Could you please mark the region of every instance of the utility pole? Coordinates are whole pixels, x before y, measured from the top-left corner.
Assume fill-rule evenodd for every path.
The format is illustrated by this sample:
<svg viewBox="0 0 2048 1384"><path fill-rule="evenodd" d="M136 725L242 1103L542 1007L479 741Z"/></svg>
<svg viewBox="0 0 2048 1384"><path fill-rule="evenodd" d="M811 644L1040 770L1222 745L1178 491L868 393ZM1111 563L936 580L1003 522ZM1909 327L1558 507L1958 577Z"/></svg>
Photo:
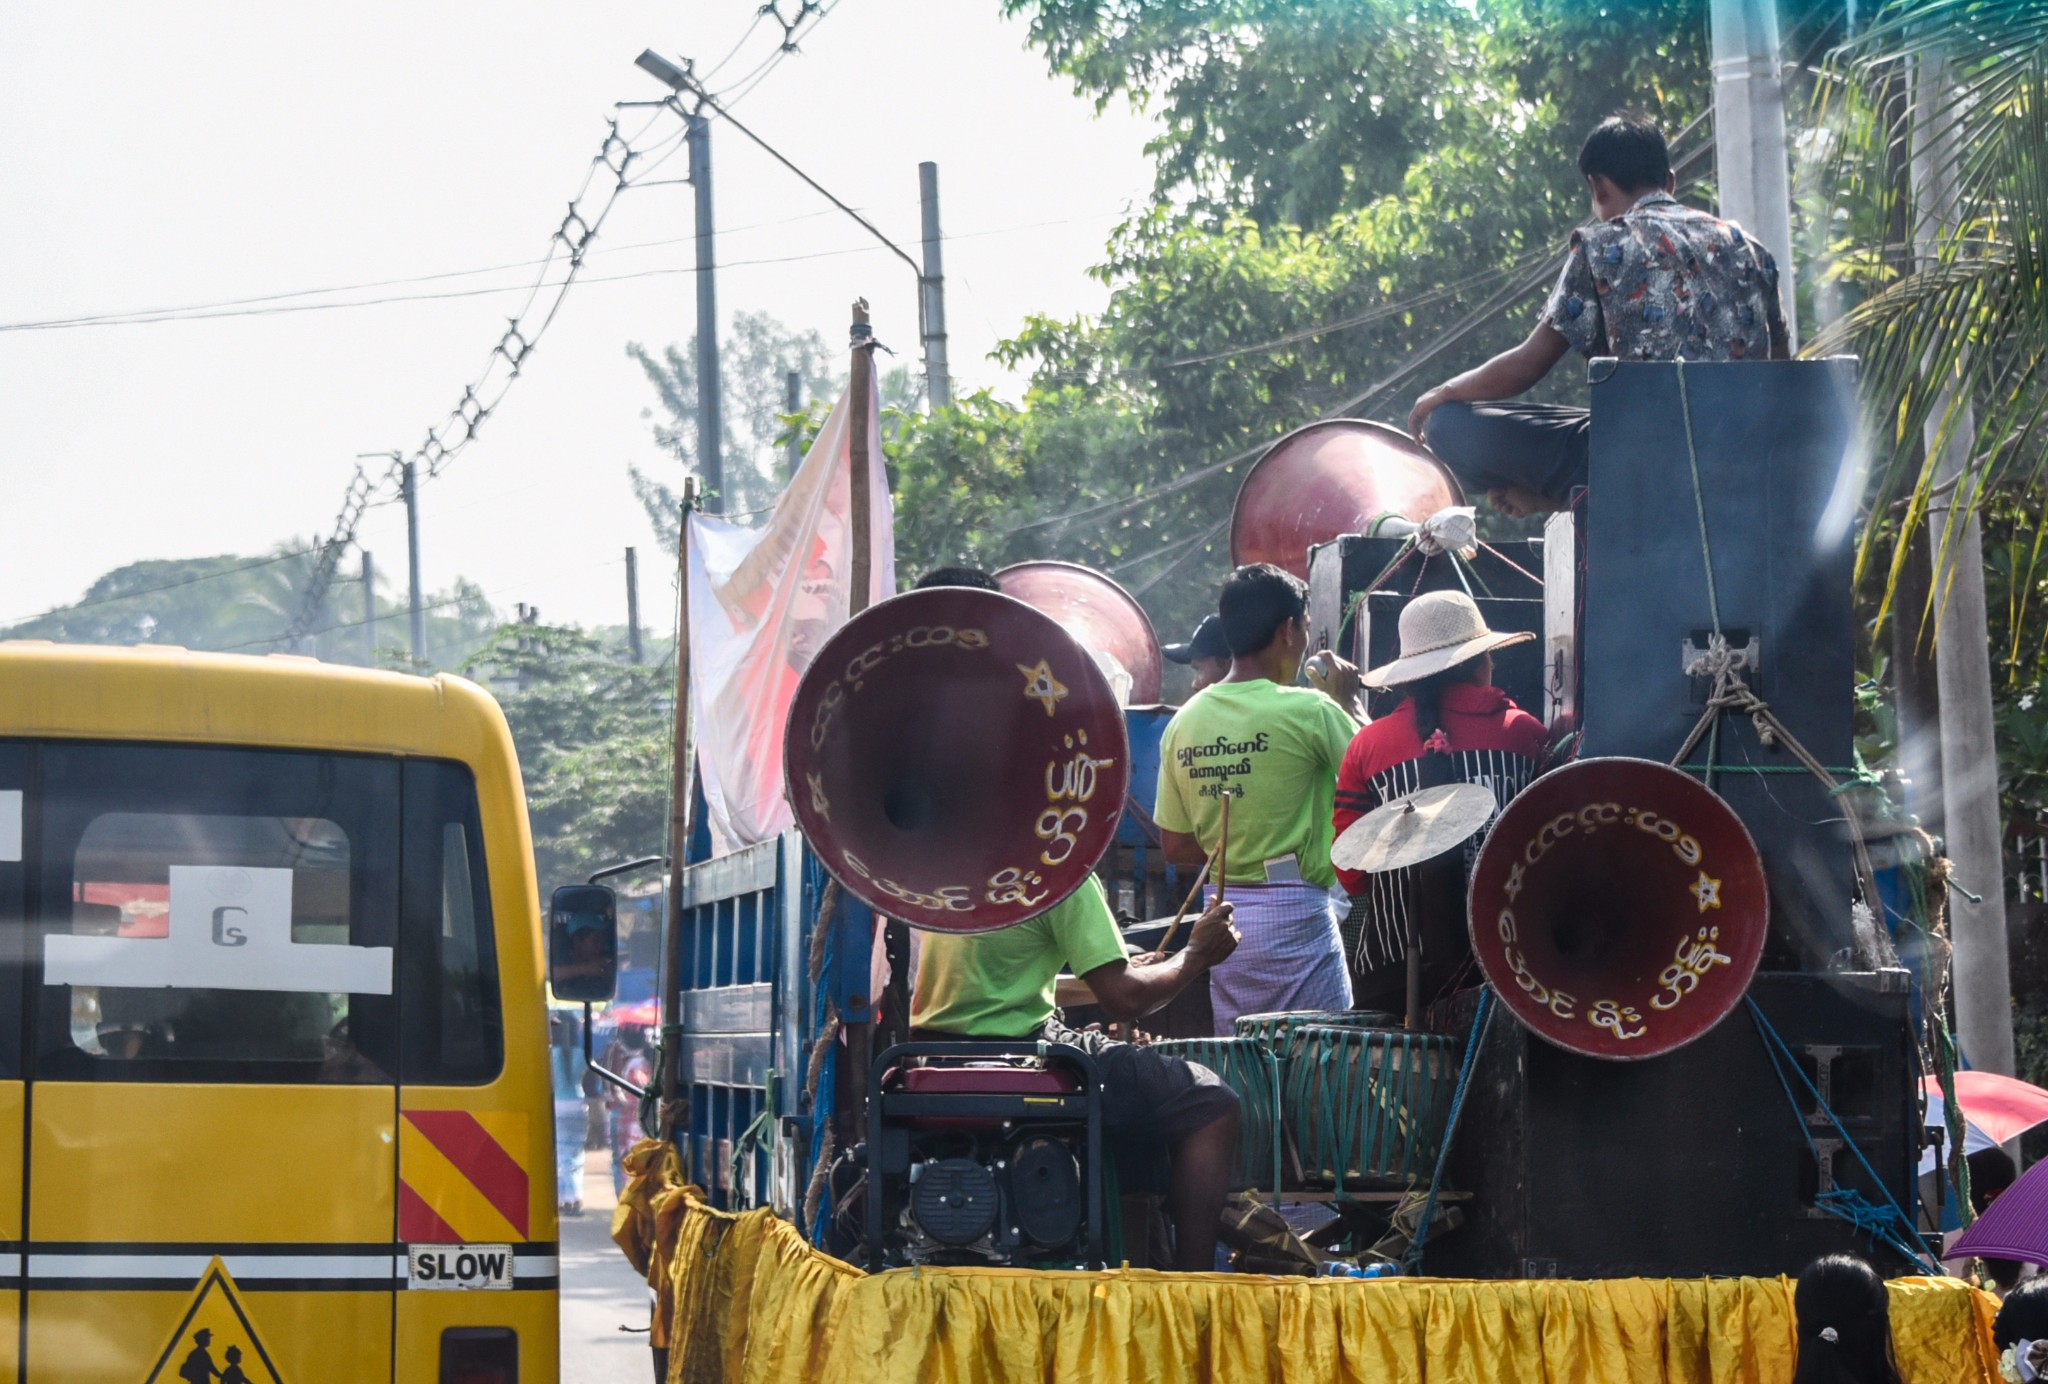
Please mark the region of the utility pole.
<svg viewBox="0 0 2048 1384"><path fill-rule="evenodd" d="M689 179L694 191L697 317L697 374L698 396L697 433L698 468L708 494L706 512L722 512L726 498L722 462L722 398L717 328L710 124L701 112L688 116L686 134L689 153Z"/></svg>
<svg viewBox="0 0 2048 1384"><path fill-rule="evenodd" d="M425 644L420 567L419 521L415 462L408 460L402 465L402 496L407 518L410 633L411 655L416 666L425 663Z"/></svg>
<svg viewBox="0 0 2048 1384"><path fill-rule="evenodd" d="M639 610L636 549L629 545L625 550L626 591L629 654L631 663L640 665L643 656Z"/></svg>
<svg viewBox="0 0 2048 1384"><path fill-rule="evenodd" d="M377 662L375 657L378 619L375 589L373 556L369 550L363 549L361 553L361 581L364 595L365 667L374 667Z"/></svg>
<svg viewBox="0 0 2048 1384"><path fill-rule="evenodd" d="M1954 397L1951 386L1942 388L1925 431L1925 445L1935 456L1934 496L1925 519L1932 565L1942 778L1947 850L1956 870L1950 908L1958 1030L1963 1052L1973 1068L2011 1075L2015 1069L1999 793L1981 533L1972 502L1971 456L1977 428L1971 403ZM1914 59L1911 164L1917 216L1913 238L1922 266L1936 261L1960 219L1954 169L1959 157L1952 120L1937 130L1936 113L1944 104L1948 65L1938 52Z"/></svg>
<svg viewBox="0 0 2048 1384"><path fill-rule="evenodd" d="M947 353L937 163L926 161L919 164L923 267L919 276L923 322L923 343L929 405L933 410L949 406L952 398Z"/></svg>
<svg viewBox="0 0 2048 1384"><path fill-rule="evenodd" d="M1715 145L1721 216L1737 222L1777 259L1786 304L1793 304L1794 259L1791 238L1789 171L1776 0L1709 0L1714 83ZM1796 313L1787 311L1787 326L1792 351L1798 348Z"/></svg>
<svg viewBox="0 0 2048 1384"><path fill-rule="evenodd" d="M803 376L799 370L789 370L786 376L786 412L793 415L803 412ZM803 459L802 433L799 429L793 432L787 447L786 459L789 478L793 478Z"/></svg>

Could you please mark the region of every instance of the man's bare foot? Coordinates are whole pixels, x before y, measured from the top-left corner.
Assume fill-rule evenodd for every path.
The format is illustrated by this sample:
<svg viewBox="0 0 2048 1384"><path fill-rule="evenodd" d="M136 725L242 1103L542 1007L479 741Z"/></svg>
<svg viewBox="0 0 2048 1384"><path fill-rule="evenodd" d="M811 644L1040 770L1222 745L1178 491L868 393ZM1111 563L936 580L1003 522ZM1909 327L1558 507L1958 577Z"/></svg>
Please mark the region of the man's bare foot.
<svg viewBox="0 0 2048 1384"><path fill-rule="evenodd" d="M1488 498L1496 510L1510 517L1523 518L1538 514L1556 512L1564 508L1561 503L1544 494L1521 487L1502 487L1488 491Z"/></svg>

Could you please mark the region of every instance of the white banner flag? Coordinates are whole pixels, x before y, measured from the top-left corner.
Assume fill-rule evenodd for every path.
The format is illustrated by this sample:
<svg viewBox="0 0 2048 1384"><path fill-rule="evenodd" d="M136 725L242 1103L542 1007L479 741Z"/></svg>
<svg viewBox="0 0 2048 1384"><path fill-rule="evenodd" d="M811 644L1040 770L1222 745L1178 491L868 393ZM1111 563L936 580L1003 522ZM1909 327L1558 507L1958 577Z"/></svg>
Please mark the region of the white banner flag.
<svg viewBox="0 0 2048 1384"><path fill-rule="evenodd" d="M841 397L764 527L751 529L716 517L692 514L688 519L690 675L698 760L716 854L771 838L793 824L783 785L783 735L798 682L818 650L848 619L851 576L850 489L851 391ZM870 500L870 605L895 593L893 519L879 431L879 400L871 395L868 444Z"/></svg>

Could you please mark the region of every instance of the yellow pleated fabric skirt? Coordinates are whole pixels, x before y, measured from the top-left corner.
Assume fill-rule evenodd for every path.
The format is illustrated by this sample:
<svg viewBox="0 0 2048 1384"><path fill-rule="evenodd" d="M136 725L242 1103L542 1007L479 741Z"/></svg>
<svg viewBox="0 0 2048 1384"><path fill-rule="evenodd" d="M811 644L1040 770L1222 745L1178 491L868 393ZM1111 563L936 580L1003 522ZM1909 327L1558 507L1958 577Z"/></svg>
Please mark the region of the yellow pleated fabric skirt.
<svg viewBox="0 0 2048 1384"><path fill-rule="evenodd" d="M791 1226L763 1209L733 1216L708 1209L684 1188L665 1209L675 1229L656 1272L667 1272L672 1384L797 1384L811 1380L866 1384L984 1384L1015 1380L1127 1384L1201 1379L1219 1384L1382 1384L1387 1381L1502 1381L1514 1384L1789 1384L1797 1361L1790 1279L1472 1281L1440 1279L1342 1280L1124 1270L1092 1273L979 1269L899 1270L871 1276L811 1248ZM1907 1278L1890 1285L1895 1349L1906 1384L1995 1384L1998 1372L1990 1331L1996 1300L1955 1279Z"/></svg>

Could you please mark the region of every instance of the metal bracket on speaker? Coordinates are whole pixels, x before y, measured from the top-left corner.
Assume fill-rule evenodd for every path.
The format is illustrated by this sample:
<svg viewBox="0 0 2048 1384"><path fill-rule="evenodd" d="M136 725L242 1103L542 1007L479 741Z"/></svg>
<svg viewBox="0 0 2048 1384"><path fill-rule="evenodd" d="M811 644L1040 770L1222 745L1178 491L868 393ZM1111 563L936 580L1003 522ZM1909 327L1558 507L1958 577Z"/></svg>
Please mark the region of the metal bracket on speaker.
<svg viewBox="0 0 2048 1384"><path fill-rule="evenodd" d="M1813 1143L1817 1158L1816 1169L1817 1180L1815 1202L1822 1195L1838 1190L1833 1171L1835 1157L1846 1146L1843 1140L1827 1137L1815 1137ZM1811 1220L1832 1218L1835 1213L1810 1202L1803 1210L1804 1218Z"/></svg>
<svg viewBox="0 0 2048 1384"><path fill-rule="evenodd" d="M1693 708L1703 708L1713 691L1714 675L1707 667L1715 631L1707 628L1697 628L1688 632L1681 642L1680 671L1691 681L1690 698ZM1734 669L1752 689L1761 691L1763 653L1761 636L1753 626L1726 625L1720 632L1734 658Z"/></svg>

